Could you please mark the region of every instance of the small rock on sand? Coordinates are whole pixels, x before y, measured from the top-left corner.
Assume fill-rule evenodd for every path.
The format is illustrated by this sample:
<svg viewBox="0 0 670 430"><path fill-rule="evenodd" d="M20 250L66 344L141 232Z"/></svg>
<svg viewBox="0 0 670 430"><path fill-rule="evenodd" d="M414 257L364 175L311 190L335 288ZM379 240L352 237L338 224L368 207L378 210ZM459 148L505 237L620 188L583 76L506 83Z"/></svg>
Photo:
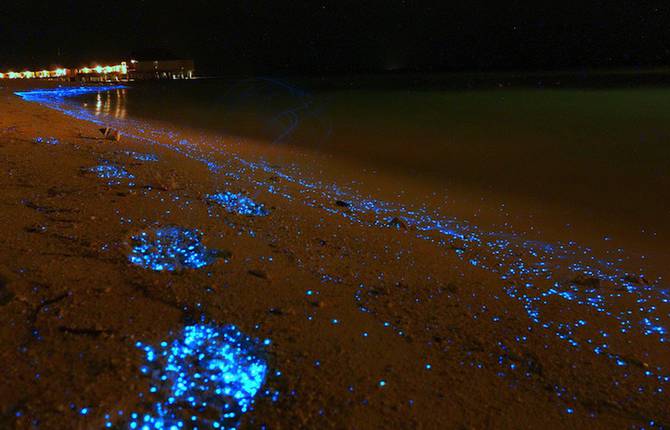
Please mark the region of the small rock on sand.
<svg viewBox="0 0 670 430"><path fill-rule="evenodd" d="M105 139L111 140L120 141L121 136L119 131L108 127L104 127L106 128L100 128L99 130Z"/></svg>
<svg viewBox="0 0 670 430"><path fill-rule="evenodd" d="M259 278L266 279L268 278L268 276L266 272L262 270L256 269L252 269L248 271L249 274Z"/></svg>

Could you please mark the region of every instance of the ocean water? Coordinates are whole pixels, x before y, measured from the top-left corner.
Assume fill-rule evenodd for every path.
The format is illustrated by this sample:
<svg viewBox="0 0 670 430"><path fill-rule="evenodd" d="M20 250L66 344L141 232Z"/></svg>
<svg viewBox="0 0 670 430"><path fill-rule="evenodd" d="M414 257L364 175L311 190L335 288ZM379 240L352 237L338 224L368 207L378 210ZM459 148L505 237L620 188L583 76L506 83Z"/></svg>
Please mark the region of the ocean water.
<svg viewBox="0 0 670 430"><path fill-rule="evenodd" d="M457 216L468 218L468 213L496 223L516 222L519 229L540 230L554 240L578 240L590 246L622 246L660 266L670 255L666 249L670 234L670 87L657 83L631 83L625 76L615 79L595 78L586 83L559 75L517 81L489 78L476 81L465 79L395 79L368 77L357 79L281 79L269 78L213 79L175 82L131 83L128 89L84 96L79 100L98 115L155 121L229 136L241 142L259 142L271 152L283 148L322 155L325 171L331 170L331 177L349 182L357 169L379 173L380 180L373 185L381 193L405 187L419 201L448 192L458 204L453 209Z"/></svg>

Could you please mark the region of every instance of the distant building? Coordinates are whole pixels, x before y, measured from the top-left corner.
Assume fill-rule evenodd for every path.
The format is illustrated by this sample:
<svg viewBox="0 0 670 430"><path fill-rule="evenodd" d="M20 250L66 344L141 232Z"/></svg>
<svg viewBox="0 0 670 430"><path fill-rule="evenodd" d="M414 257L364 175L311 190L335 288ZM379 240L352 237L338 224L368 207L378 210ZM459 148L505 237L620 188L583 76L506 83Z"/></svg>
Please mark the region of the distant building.
<svg viewBox="0 0 670 430"><path fill-rule="evenodd" d="M30 71L16 72L11 71L7 72L0 72L0 79L49 79L68 80L72 75L72 70L63 68L57 68L59 69L49 70Z"/></svg>
<svg viewBox="0 0 670 430"><path fill-rule="evenodd" d="M119 64L110 66L109 65L105 66L96 65L92 67L83 67L79 69L76 69L74 75L76 80L84 82L99 82L120 81L124 81L128 79L128 70L126 61Z"/></svg>
<svg viewBox="0 0 670 430"><path fill-rule="evenodd" d="M195 71L194 61L189 59L161 59L157 60L130 60L130 62L122 61L118 64L102 66L98 64L71 69L59 68L52 70L27 71L17 72L10 71L6 72L0 72L0 79L47 79L70 80L85 82L108 82L136 80L171 79L193 79ZM153 57L157 59L166 57Z"/></svg>
<svg viewBox="0 0 670 430"><path fill-rule="evenodd" d="M182 59L178 60L140 60L142 61L131 60L128 69L128 77L130 80L165 79L191 79L194 77L195 69L193 60Z"/></svg>

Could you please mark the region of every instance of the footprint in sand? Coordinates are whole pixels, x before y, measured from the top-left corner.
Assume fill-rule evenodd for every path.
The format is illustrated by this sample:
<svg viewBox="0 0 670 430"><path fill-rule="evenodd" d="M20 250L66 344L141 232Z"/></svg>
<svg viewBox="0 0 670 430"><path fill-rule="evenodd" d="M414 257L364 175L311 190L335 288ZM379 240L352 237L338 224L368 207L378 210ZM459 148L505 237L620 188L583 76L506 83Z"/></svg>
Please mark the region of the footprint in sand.
<svg viewBox="0 0 670 430"><path fill-rule="evenodd" d="M126 417L128 428L162 428L166 429L195 428L231 429L238 427L241 416L252 409L255 397L261 393L276 400L278 393L267 389L262 391L270 372L263 348L271 343L269 339L262 341L247 336L233 325L221 326L210 322L185 326L182 331L155 346L138 342L134 345L143 351L145 360L140 369L142 374L150 379L149 389L139 397L145 399L136 411L120 411L106 415L106 427L114 427L113 418Z"/></svg>
<svg viewBox="0 0 670 430"><path fill-rule="evenodd" d="M201 242L202 234L198 229L190 229L174 226L168 226L149 230L144 230L131 236L131 247L128 258L131 263L155 271L176 271L184 269L199 269L212 263L222 254L217 250L209 249Z"/></svg>

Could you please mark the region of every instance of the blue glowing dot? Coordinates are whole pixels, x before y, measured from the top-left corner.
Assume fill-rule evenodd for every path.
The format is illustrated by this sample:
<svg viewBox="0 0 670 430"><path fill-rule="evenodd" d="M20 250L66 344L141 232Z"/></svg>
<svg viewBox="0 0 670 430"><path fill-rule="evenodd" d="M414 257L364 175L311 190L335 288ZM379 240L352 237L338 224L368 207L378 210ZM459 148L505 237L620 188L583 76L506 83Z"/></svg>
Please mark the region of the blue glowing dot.
<svg viewBox="0 0 670 430"><path fill-rule="evenodd" d="M386 381L384 380L380 380L378 385L381 387L384 387L386 385Z"/></svg>
<svg viewBox="0 0 670 430"><path fill-rule="evenodd" d="M102 164L88 169L91 173L96 173L99 178L108 179L134 179L134 176L123 168L112 164Z"/></svg>
<svg viewBox="0 0 670 430"><path fill-rule="evenodd" d="M80 409L80 414L83 415L87 415L89 411L89 409L85 407Z"/></svg>
<svg viewBox="0 0 670 430"><path fill-rule="evenodd" d="M229 192L223 192L206 196L208 199L222 206L227 210L232 213L249 216L265 216L269 215L269 211L261 204L254 201L250 198L242 194Z"/></svg>
<svg viewBox="0 0 670 430"><path fill-rule="evenodd" d="M58 139L51 137L45 138L41 137L37 137L32 141L35 143L39 144L56 145L60 143Z"/></svg>
<svg viewBox="0 0 670 430"><path fill-rule="evenodd" d="M206 266L214 261L214 252L208 250L201 242L201 235L200 231L171 226L152 230L143 231L132 236L132 248L128 256L130 262L145 268L157 271L173 271L183 269L196 269Z"/></svg>
<svg viewBox="0 0 670 430"><path fill-rule="evenodd" d="M154 162L158 161L158 157L156 155L131 151L126 151L125 154L136 160L141 161Z"/></svg>
<svg viewBox="0 0 670 430"><path fill-rule="evenodd" d="M430 370L432 368L431 364L425 364L425 368L428 370Z"/></svg>

